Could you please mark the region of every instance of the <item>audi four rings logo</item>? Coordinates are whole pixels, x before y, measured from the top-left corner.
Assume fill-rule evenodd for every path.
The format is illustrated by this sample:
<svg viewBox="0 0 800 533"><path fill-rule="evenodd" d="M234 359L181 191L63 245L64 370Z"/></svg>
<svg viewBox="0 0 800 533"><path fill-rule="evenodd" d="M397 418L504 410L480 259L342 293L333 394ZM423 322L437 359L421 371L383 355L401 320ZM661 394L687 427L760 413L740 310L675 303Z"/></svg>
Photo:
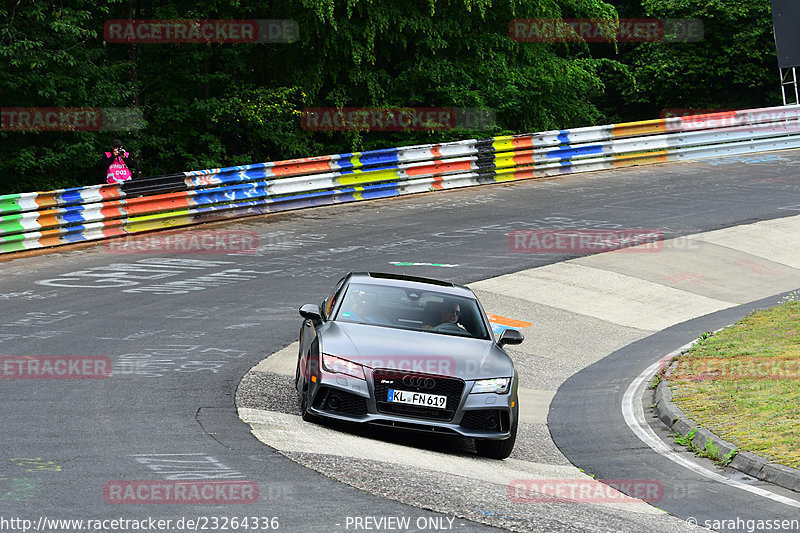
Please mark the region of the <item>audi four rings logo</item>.
<svg viewBox="0 0 800 533"><path fill-rule="evenodd" d="M434 379L427 377L407 375L402 378L402 383L407 386L412 387L427 389L432 389L435 387L436 383Z"/></svg>

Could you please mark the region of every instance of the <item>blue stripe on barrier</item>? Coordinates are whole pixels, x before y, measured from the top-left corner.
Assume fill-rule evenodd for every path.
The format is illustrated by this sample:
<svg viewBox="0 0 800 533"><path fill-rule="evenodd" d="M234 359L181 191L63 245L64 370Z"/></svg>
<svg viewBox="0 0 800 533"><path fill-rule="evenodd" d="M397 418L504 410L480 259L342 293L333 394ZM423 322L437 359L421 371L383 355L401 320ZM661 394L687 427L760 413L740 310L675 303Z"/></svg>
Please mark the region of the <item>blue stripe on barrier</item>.
<svg viewBox="0 0 800 533"><path fill-rule="evenodd" d="M566 148L560 148L546 153L545 155L549 158L555 158L568 160L574 157L583 155L602 154L603 150L602 145L591 145L586 147L574 148L570 147Z"/></svg>
<svg viewBox="0 0 800 533"><path fill-rule="evenodd" d="M205 191L191 197L198 205L216 203L229 202L241 200L247 200L254 197L265 196L269 195L266 182L252 182L245 185L239 185Z"/></svg>
<svg viewBox="0 0 800 533"><path fill-rule="evenodd" d="M66 208L63 212L59 214L59 218L69 223L77 223L86 221L83 211L83 207L77 207L73 206L73 207Z"/></svg>
<svg viewBox="0 0 800 533"><path fill-rule="evenodd" d="M266 202L263 200L251 200L253 201L243 202L238 203L235 205L213 205L194 208L189 213L206 213L227 210L229 209L236 210L242 207L255 206L262 205Z"/></svg>
<svg viewBox="0 0 800 533"><path fill-rule="evenodd" d="M264 179L267 177L264 168L260 168L256 169L249 169L238 173L237 178L242 181L247 181L259 179Z"/></svg>
<svg viewBox="0 0 800 533"><path fill-rule="evenodd" d="M347 169L354 168L355 166L351 159L358 154L350 153L345 154L340 154L340 159L336 161L336 164L339 169Z"/></svg>
<svg viewBox="0 0 800 533"><path fill-rule="evenodd" d="M71 188L65 190L59 194L60 197L64 203L81 203L83 200L81 193L85 188Z"/></svg>
<svg viewBox="0 0 800 533"><path fill-rule="evenodd" d="M391 149L389 150L380 150L365 152L361 154L360 159L361 163L366 166L369 165L393 163L399 163L399 154L398 149ZM396 168L396 165L395 165L390 168Z"/></svg>
<svg viewBox="0 0 800 533"><path fill-rule="evenodd" d="M65 233L59 236L59 238L71 243L75 242L79 242L87 240L87 239L83 233L85 226L80 225L78 226L73 226L69 227Z"/></svg>
<svg viewBox="0 0 800 533"><path fill-rule="evenodd" d="M396 187L385 189L375 191L362 191L361 197L365 199L373 199L385 197L390 196L396 196L400 194L400 190Z"/></svg>
<svg viewBox="0 0 800 533"><path fill-rule="evenodd" d="M559 144L568 144L570 143L569 134L569 130L561 130L558 135L557 139L559 142Z"/></svg>

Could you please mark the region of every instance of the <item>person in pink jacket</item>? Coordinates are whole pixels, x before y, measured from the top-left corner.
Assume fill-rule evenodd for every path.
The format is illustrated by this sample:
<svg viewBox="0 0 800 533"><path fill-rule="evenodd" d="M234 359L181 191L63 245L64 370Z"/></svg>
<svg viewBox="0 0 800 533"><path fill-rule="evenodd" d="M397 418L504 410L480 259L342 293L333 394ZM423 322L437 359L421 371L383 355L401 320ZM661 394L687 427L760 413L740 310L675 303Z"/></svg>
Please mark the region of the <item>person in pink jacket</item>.
<svg viewBox="0 0 800 533"><path fill-rule="evenodd" d="M129 152L125 151L122 145L122 141L118 139L114 139L112 143L113 152L105 152L103 164L106 176L106 183L110 184L121 183L129 180L133 177L131 171L128 165L131 163L132 158Z"/></svg>

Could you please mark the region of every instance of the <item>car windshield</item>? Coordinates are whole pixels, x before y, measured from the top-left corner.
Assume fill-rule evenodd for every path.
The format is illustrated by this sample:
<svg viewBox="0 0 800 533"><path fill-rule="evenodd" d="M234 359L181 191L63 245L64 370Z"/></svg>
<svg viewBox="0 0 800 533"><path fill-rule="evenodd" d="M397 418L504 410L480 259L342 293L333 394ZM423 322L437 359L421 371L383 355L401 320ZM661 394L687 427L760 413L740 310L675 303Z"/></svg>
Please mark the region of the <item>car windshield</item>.
<svg viewBox="0 0 800 533"><path fill-rule="evenodd" d="M490 339L483 320L480 309L474 299L449 295L445 293L389 286L353 283L348 288L334 320L430 332L434 334L451 335L484 339Z"/></svg>

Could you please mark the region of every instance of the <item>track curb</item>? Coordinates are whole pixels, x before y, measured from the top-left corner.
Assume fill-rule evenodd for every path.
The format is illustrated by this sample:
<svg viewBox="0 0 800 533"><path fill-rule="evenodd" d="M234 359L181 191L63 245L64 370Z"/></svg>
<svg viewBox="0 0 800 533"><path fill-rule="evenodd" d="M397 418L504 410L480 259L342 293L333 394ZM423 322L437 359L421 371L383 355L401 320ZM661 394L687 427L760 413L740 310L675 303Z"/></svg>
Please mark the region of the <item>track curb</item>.
<svg viewBox="0 0 800 533"><path fill-rule="evenodd" d="M760 480L769 482L794 491L800 492L800 470L770 461L752 452L740 451L737 446L723 439L707 429L702 427L679 408L672 400L672 395L668 380L664 377L655 389L653 409L661 422L673 432L685 437L695 430L691 444L702 451L709 443L718 448L718 458L733 457L728 466Z"/></svg>

